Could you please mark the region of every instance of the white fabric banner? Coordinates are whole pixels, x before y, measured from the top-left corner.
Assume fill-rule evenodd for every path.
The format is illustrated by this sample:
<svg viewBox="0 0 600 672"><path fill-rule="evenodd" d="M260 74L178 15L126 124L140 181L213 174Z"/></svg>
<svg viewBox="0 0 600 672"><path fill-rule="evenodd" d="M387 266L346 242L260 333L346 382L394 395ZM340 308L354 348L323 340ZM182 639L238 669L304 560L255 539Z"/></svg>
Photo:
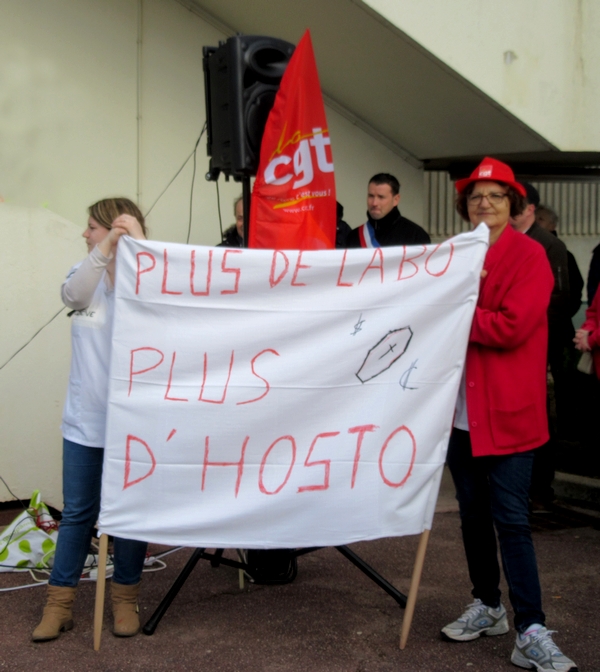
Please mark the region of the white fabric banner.
<svg viewBox="0 0 600 672"><path fill-rule="evenodd" d="M122 238L119 245L112 358L100 528L102 533L172 545L251 548L329 546L382 537L415 534L431 527L488 237L485 225L440 245L307 252L209 248Z"/></svg>

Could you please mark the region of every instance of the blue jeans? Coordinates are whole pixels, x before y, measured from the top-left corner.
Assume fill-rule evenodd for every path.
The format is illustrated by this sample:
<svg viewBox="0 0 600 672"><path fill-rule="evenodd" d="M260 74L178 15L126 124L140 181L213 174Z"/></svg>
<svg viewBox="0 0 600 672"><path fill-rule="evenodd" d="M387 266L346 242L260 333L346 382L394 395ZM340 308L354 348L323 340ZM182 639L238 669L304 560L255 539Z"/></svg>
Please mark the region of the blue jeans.
<svg viewBox="0 0 600 672"><path fill-rule="evenodd" d="M63 438L63 493L64 505L54 562L49 582L52 586L74 587L78 584L89 550L93 529L99 515L104 448L86 447ZM147 542L114 538L114 566L113 581L120 584L133 585L140 581L147 549Z"/></svg>
<svg viewBox="0 0 600 672"><path fill-rule="evenodd" d="M509 588L509 596L515 615L515 628L522 633L533 623L545 624L545 616L542 610L539 577L529 522L529 492L534 454L534 450L502 456L472 457L469 432L454 429L449 444L447 461L456 487L456 497L459 503L463 540L474 597L491 607L497 607L500 602L500 572L494 526L497 531L505 577Z"/></svg>

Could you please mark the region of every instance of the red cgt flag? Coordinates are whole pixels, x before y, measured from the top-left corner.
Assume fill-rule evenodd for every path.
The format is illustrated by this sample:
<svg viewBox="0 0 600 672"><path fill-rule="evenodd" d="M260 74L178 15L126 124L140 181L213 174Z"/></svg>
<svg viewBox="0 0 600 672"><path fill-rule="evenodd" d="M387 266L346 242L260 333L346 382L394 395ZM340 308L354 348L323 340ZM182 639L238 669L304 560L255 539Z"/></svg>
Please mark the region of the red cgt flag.
<svg viewBox="0 0 600 672"><path fill-rule="evenodd" d="M251 204L249 246L253 248L310 250L309 249L334 249L336 230L336 203L334 169L324 108L310 34L307 30L298 45L286 69L263 135L258 173L254 184Z"/></svg>

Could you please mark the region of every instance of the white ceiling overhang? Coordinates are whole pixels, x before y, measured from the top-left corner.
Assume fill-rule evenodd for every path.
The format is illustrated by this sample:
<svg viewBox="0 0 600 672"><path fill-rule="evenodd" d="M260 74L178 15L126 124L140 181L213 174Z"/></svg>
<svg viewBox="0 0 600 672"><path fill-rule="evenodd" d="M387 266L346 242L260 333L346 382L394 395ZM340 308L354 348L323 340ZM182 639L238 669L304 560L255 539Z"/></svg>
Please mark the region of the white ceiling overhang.
<svg viewBox="0 0 600 672"><path fill-rule="evenodd" d="M238 33L265 35L281 38L296 44L306 29L310 27L325 103L414 165L422 166L422 161L447 157L551 151L557 148L401 31L359 0L177 0L227 35Z"/></svg>

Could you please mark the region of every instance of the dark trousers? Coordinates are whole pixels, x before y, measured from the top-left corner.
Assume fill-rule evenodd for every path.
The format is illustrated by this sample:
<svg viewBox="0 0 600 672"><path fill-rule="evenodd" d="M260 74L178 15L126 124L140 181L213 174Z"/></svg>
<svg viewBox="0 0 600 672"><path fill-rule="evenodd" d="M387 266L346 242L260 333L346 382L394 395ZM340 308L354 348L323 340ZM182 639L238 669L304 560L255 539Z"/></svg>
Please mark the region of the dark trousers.
<svg viewBox="0 0 600 672"><path fill-rule="evenodd" d="M528 499L534 453L530 451L501 456L472 457L469 432L454 429L449 444L447 461L455 484L460 513L463 540L474 597L491 607L497 607L500 602L500 572L494 528L497 532L505 577L509 588L509 596L515 615L515 628L522 633L533 623L545 624L545 617L541 605L541 590L528 516Z"/></svg>

